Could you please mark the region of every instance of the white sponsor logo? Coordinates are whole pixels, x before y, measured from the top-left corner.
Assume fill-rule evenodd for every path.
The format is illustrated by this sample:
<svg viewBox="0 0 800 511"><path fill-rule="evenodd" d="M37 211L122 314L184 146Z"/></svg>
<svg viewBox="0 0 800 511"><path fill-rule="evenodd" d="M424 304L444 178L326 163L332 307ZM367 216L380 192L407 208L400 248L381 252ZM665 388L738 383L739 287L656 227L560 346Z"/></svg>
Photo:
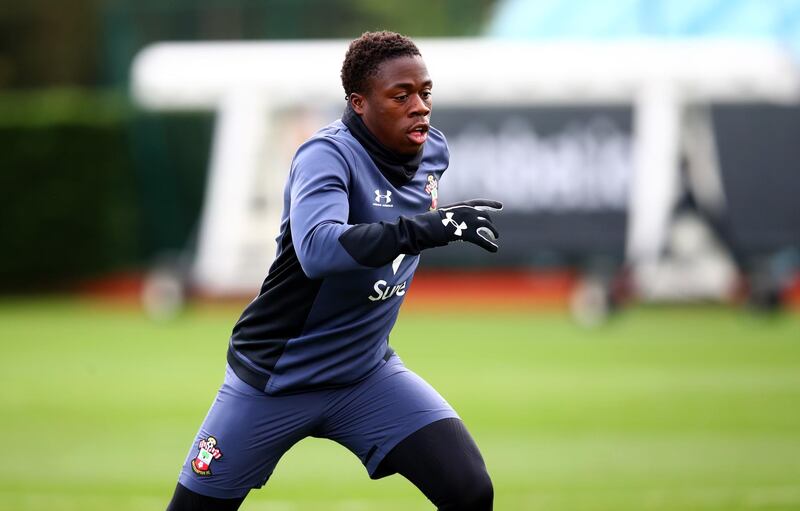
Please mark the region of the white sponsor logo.
<svg viewBox="0 0 800 511"><path fill-rule="evenodd" d="M404 296L406 289L406 283L405 281L400 284L390 286L386 280L377 280L374 285L374 294L372 294L368 297L370 301L384 301L394 296Z"/></svg>
<svg viewBox="0 0 800 511"><path fill-rule="evenodd" d="M453 218L453 212L448 212L445 214L446 218L442 220L443 225L447 226L448 224L454 226L455 230L454 234L457 236L461 236L463 230L467 230L467 224L462 221L459 225Z"/></svg>
<svg viewBox="0 0 800 511"><path fill-rule="evenodd" d="M375 282L373 287L374 293L367 297L371 301L384 301L394 296L403 296L406 291L406 281L399 284L391 285L385 280L382 279ZM392 261L392 272L396 275L401 263L405 256L405 254L401 254Z"/></svg>
<svg viewBox="0 0 800 511"><path fill-rule="evenodd" d="M381 194L379 189L374 190L375 199L372 205L379 207L393 207L391 196L392 196L392 191L388 190L383 194Z"/></svg>

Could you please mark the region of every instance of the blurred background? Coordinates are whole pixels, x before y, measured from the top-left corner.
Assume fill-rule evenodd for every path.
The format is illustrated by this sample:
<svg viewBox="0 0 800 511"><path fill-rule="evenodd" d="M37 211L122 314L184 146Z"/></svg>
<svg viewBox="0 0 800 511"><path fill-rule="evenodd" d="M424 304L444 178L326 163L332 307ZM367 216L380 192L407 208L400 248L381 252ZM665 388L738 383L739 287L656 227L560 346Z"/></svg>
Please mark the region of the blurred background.
<svg viewBox="0 0 800 511"><path fill-rule="evenodd" d="M495 483L498 509L598 510L800 509L800 27L800 0L455 0L388 2L369 0L34 1L0 5L0 240L0 329L5 363L0 375L4 464L0 464L0 509L164 509L182 460L222 377L227 337L242 308L261 284L274 253L283 184L293 152L307 136L339 116L344 104L337 74L349 40L368 30L389 29L416 39L436 84L433 122L449 139L452 161L440 185L443 203L481 195L503 201L501 250L495 257L464 245L426 253L391 341L407 364L430 382L459 410L482 448ZM252 494L242 509L429 509L413 487L397 477L371 482L353 456L330 442L307 440L290 451L265 489Z"/></svg>

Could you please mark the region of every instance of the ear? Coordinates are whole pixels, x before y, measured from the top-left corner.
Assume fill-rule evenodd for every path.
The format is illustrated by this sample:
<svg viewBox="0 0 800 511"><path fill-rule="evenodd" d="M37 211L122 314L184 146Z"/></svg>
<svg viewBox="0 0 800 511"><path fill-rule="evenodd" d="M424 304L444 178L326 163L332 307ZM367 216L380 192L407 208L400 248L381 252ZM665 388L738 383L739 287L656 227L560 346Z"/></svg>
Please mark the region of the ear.
<svg viewBox="0 0 800 511"><path fill-rule="evenodd" d="M366 96L354 92L350 94L350 99L351 105L354 111L359 115L363 115L365 108L366 102Z"/></svg>

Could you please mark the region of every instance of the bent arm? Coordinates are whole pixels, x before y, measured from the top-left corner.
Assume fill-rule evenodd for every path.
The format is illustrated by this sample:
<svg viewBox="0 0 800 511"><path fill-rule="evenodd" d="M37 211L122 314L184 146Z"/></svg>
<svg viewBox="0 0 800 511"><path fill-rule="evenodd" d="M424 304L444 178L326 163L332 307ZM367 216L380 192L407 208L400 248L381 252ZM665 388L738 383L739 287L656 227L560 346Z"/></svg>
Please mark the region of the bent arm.
<svg viewBox="0 0 800 511"><path fill-rule="evenodd" d="M445 245L452 241L470 241L493 253L498 246L486 237L489 233L494 240L498 234L485 210L499 210L502 206L499 202L479 199L412 216L401 216L394 222L379 222L355 225L349 224L349 199L350 167L345 157L332 142L324 139L315 139L301 147L292 165L290 216L290 227L298 260L307 276L315 279L338 273L382 266L389 263L400 254L416 255L426 249Z"/></svg>
<svg viewBox="0 0 800 511"><path fill-rule="evenodd" d="M290 216L290 226L297 256L303 270L309 278L322 278L329 275L388 264L401 253L416 255L423 249L447 244L439 214L434 211L411 217L399 217L397 221L353 225L348 223L349 213L349 165L344 156L331 141L316 138L300 148L292 164Z"/></svg>

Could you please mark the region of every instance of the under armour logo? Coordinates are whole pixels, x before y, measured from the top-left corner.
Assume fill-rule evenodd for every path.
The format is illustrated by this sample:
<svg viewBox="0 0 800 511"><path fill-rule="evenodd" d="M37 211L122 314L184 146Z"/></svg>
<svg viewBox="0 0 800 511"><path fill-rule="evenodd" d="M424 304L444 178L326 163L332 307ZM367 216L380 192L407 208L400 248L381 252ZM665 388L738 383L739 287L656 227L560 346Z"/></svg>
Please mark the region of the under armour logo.
<svg viewBox="0 0 800 511"><path fill-rule="evenodd" d="M454 234L457 236L461 236L462 230L466 230L468 226L463 220L459 225L453 218L454 214L451 212L447 212L445 215L446 218L442 220L443 225L451 225L455 227L455 231Z"/></svg>
<svg viewBox="0 0 800 511"><path fill-rule="evenodd" d="M391 200L392 192L388 189L385 194L381 194L379 189L374 190L375 196L375 203L379 204L382 202L385 204L389 204L393 201Z"/></svg>

